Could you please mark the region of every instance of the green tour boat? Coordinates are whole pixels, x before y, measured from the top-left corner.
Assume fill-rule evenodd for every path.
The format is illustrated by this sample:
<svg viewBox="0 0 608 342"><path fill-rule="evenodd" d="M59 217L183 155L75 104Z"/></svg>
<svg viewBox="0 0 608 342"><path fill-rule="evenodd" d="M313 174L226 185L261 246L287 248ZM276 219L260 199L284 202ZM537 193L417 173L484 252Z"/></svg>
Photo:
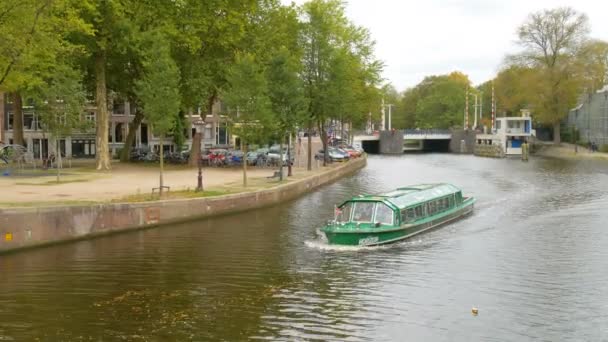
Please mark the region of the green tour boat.
<svg viewBox="0 0 608 342"><path fill-rule="evenodd" d="M346 245L371 246L395 242L458 219L472 212L476 200L472 197L463 197L462 192L459 188L450 184L422 184L397 189L388 193L377 195L362 195L351 199L336 207L335 218L321 229L330 244Z"/></svg>

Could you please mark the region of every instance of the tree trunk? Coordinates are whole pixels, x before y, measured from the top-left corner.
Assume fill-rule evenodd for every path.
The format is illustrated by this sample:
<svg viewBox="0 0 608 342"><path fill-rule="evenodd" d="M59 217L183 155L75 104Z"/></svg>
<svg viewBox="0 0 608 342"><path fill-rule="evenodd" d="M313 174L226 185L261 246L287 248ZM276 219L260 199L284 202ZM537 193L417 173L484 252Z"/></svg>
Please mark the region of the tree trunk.
<svg viewBox="0 0 608 342"><path fill-rule="evenodd" d="M307 170L310 171L312 170L312 137L311 139L312 131L312 119L309 121L307 142L308 142L307 149Z"/></svg>
<svg viewBox="0 0 608 342"><path fill-rule="evenodd" d="M13 101L13 143L17 145L25 146L24 141L24 128L22 104L22 98L19 92L11 93Z"/></svg>
<svg viewBox="0 0 608 342"><path fill-rule="evenodd" d="M284 135L281 135L279 145L279 181L283 181L283 163L284 165L283 156L283 152L282 152L284 140Z"/></svg>
<svg viewBox="0 0 608 342"><path fill-rule="evenodd" d="M160 166L159 187L159 194L162 199L164 182L163 178L164 160L164 145L163 147L164 141L164 134L161 134L159 139L160 149L160 156L159 154L160 160Z"/></svg>
<svg viewBox="0 0 608 342"><path fill-rule="evenodd" d="M188 162L190 166L196 166L198 162L197 159L201 149L201 143L204 137L204 125L203 127L203 132L195 134L192 139L192 144L189 158L189 162ZM211 96L207 100L207 108L200 113L201 120L205 121L204 120L207 114L212 114L213 105L218 94L214 91Z"/></svg>
<svg viewBox="0 0 608 342"><path fill-rule="evenodd" d="M143 111L138 110L135 116L133 121L129 125L129 130L128 134L126 138L125 144L121 152L120 159L121 162L128 162L130 159L131 147L136 137L137 130L140 129L140 126L144 118Z"/></svg>
<svg viewBox="0 0 608 342"><path fill-rule="evenodd" d="M553 124L553 133L554 143L556 144L560 144L561 142L561 137L560 133L561 126L559 121Z"/></svg>
<svg viewBox="0 0 608 342"><path fill-rule="evenodd" d="M109 127L109 118L107 104L106 77L106 65L105 52L98 52L95 57L96 96L97 115L96 116L96 170L111 170L108 137Z"/></svg>
<svg viewBox="0 0 608 342"><path fill-rule="evenodd" d="M241 138L241 150L243 151L244 155L242 162L243 170L243 186L246 187L247 187L247 157L246 159L247 153L247 146L244 142L244 140L245 139Z"/></svg>
<svg viewBox="0 0 608 342"><path fill-rule="evenodd" d="M61 145L60 140L58 135L55 135L55 150L57 154L57 162L55 166L57 167L57 183L61 182L60 181L61 173L61 168L63 167L63 163L61 159Z"/></svg>

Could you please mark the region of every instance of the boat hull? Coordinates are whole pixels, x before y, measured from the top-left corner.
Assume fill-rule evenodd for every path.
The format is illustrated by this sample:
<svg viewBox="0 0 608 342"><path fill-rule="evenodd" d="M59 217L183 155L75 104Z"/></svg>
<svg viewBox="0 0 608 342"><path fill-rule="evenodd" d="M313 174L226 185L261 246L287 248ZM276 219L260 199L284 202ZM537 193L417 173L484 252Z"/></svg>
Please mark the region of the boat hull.
<svg viewBox="0 0 608 342"><path fill-rule="evenodd" d="M363 246L373 246L391 243L406 239L418 234L441 226L447 223L455 221L472 213L475 201L471 198L463 202L461 206L445 213L425 219L415 223L389 229L379 229L375 232L368 229L359 231L355 230L341 231L338 229L323 229L329 244L336 245Z"/></svg>

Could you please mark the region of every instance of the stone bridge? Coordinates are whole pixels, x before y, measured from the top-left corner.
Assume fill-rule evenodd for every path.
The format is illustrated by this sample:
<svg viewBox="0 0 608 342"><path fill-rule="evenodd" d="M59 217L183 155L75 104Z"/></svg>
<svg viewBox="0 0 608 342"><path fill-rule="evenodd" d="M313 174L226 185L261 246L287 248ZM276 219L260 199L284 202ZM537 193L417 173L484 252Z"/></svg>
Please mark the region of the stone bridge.
<svg viewBox="0 0 608 342"><path fill-rule="evenodd" d="M369 134L364 131L354 135L354 142L360 144L366 151L387 154L397 154L409 151L421 151L426 150L443 151L447 152L450 148L450 144L453 135L451 130L439 129L407 129L403 130L382 131Z"/></svg>

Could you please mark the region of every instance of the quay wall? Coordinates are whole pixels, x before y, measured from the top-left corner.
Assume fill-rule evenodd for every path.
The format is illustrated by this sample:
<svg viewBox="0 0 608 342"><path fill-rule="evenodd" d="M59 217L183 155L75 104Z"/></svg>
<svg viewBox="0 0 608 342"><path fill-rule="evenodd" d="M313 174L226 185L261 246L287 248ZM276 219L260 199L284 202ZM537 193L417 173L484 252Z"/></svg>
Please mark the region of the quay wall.
<svg viewBox="0 0 608 342"><path fill-rule="evenodd" d="M365 167L367 158L362 157L331 168L320 173L268 189L231 195L203 198L164 200L136 203L114 203L80 206L24 208L12 208L0 209L0 253L8 252L26 248L81 239L118 232L188 221L200 218L230 214L264 207L284 202L293 199L319 187L334 181Z"/></svg>
<svg viewBox="0 0 608 342"><path fill-rule="evenodd" d="M477 156L485 157L498 158L504 158L505 156L501 146L497 145L477 144L475 147L474 154Z"/></svg>
<svg viewBox="0 0 608 342"><path fill-rule="evenodd" d="M452 130L452 138L450 142L449 147L450 152L455 153L470 154L474 153L476 142L476 132L471 130Z"/></svg>

